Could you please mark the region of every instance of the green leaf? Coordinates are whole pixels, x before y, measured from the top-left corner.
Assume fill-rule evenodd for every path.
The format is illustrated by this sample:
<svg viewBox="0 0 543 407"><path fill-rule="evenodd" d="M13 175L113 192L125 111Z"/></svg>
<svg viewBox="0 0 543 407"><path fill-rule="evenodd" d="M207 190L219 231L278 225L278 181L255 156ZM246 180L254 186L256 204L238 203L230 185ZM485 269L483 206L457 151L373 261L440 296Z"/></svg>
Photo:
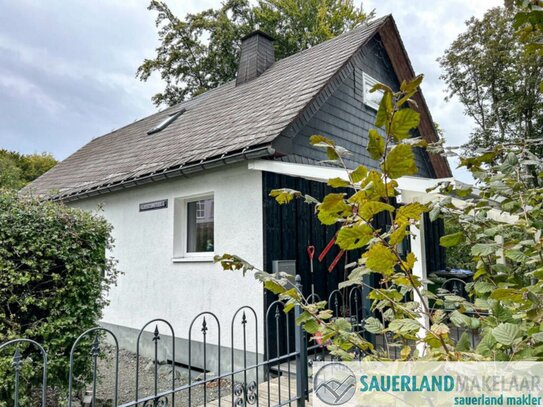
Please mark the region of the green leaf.
<svg viewBox="0 0 543 407"><path fill-rule="evenodd" d="M422 215L422 214L428 211L428 206L417 202L414 202L409 204L401 206L396 213L395 222L399 224L406 223L411 219L419 221Z"/></svg>
<svg viewBox="0 0 543 407"><path fill-rule="evenodd" d="M516 262L521 263L527 263L525 262L529 260L529 257L519 250L506 250L504 254L508 258Z"/></svg>
<svg viewBox="0 0 543 407"><path fill-rule="evenodd" d="M468 316L459 312L457 309L450 314L449 318L450 320L455 326L465 328L469 328L471 324L471 318Z"/></svg>
<svg viewBox="0 0 543 407"><path fill-rule="evenodd" d="M508 288L496 288L491 292L490 298L498 300L505 301L522 302L524 298L522 291L514 289Z"/></svg>
<svg viewBox="0 0 543 407"><path fill-rule="evenodd" d="M320 326L319 325L317 321L313 319L307 320L309 321L304 322L303 328L310 334L312 335L316 333L318 331Z"/></svg>
<svg viewBox="0 0 543 407"><path fill-rule="evenodd" d="M269 280L264 282L264 288L270 291L274 294L281 294L287 290L283 287L283 286L272 280Z"/></svg>
<svg viewBox="0 0 543 407"><path fill-rule="evenodd" d="M315 198L307 194L305 195L304 196L304 202L308 204L320 204L320 201L319 201Z"/></svg>
<svg viewBox="0 0 543 407"><path fill-rule="evenodd" d="M338 318L332 322L336 330L340 332L351 332L352 330L352 326L350 322L345 318Z"/></svg>
<svg viewBox="0 0 543 407"><path fill-rule="evenodd" d="M414 77L411 81L407 82L405 80L401 82L400 89L401 91L407 94L411 94L415 92L422 82L424 77L425 76L421 74Z"/></svg>
<svg viewBox="0 0 543 407"><path fill-rule="evenodd" d="M373 231L371 227L363 223L360 223L353 226L348 227L346 226L340 229L337 237L336 242L339 247L344 250L353 250L365 246L373 237Z"/></svg>
<svg viewBox="0 0 543 407"><path fill-rule="evenodd" d="M304 311L297 317L295 321L297 325L299 325L306 322L307 321L313 319L313 317L309 312L305 311Z"/></svg>
<svg viewBox="0 0 543 407"><path fill-rule="evenodd" d="M331 193L326 195L322 202L323 203L318 204L317 207L318 217L321 222L326 225L331 225L337 222L337 220L351 213L351 207L345 203L344 199L345 193Z"/></svg>
<svg viewBox="0 0 543 407"><path fill-rule="evenodd" d="M310 138L310 143L315 146L322 147L331 147L335 146L335 143L330 139L324 136L320 135L312 135Z"/></svg>
<svg viewBox="0 0 543 407"><path fill-rule="evenodd" d="M292 189L287 188L284 188L280 189L276 189L272 190L269 194L269 196L274 197L279 204L286 204L293 200L294 198L302 195L300 192Z"/></svg>
<svg viewBox="0 0 543 407"><path fill-rule="evenodd" d="M367 221L371 220L371 218L377 214L384 211L392 212L395 208L392 206L383 202L377 201L367 201L360 207L358 211L358 215L363 219Z"/></svg>
<svg viewBox="0 0 543 407"><path fill-rule="evenodd" d="M366 259L366 266L372 270L386 275L394 273L394 267L397 262L397 258L388 247L386 247L380 243L374 245L363 255Z"/></svg>
<svg viewBox="0 0 543 407"><path fill-rule="evenodd" d="M371 158L375 160L379 160L383 157L385 150L385 141L383 137L374 129L369 129L369 139L367 147L367 151L369 152Z"/></svg>
<svg viewBox="0 0 543 407"><path fill-rule="evenodd" d="M396 141L399 141L409 137L410 135L410 130L415 128L419 125L420 119L420 114L409 108L405 108L400 110L394 114L391 127L390 132Z"/></svg>
<svg viewBox="0 0 543 407"><path fill-rule="evenodd" d="M452 247L457 245L465 241L465 236L463 232L458 232L451 234L440 237L440 245L443 247Z"/></svg>
<svg viewBox="0 0 543 407"><path fill-rule="evenodd" d="M388 126L388 121L393 111L392 94L391 92L385 92L380 102L378 110L376 116L375 127L382 127L386 125Z"/></svg>
<svg viewBox="0 0 543 407"><path fill-rule="evenodd" d="M433 222L438 219L438 218L441 213L441 208L437 205L433 207L429 213L429 217L432 222Z"/></svg>
<svg viewBox="0 0 543 407"><path fill-rule="evenodd" d="M408 175L414 175L417 171L414 154L411 146L404 144L398 144L387 155L385 161L382 165L383 172L385 172L390 178L395 179Z"/></svg>
<svg viewBox="0 0 543 407"><path fill-rule="evenodd" d="M494 350L495 349L496 341L493 336L491 331L490 331L482 337L481 341L477 344L476 351L478 353L484 356L490 356Z"/></svg>
<svg viewBox="0 0 543 407"><path fill-rule="evenodd" d="M475 290L478 294L482 294L489 293L496 289L495 285L489 282L485 281L479 281L474 284L474 288Z"/></svg>
<svg viewBox="0 0 543 407"><path fill-rule="evenodd" d="M350 182L341 178L337 177L336 178L332 178L328 180L328 185L334 188L341 188L350 186Z"/></svg>
<svg viewBox="0 0 543 407"><path fill-rule="evenodd" d="M350 273L347 280L343 282L339 283L338 288L341 289L352 286L353 285L360 285L364 276L373 272L369 269L365 267L360 266L353 269Z"/></svg>
<svg viewBox="0 0 543 407"><path fill-rule="evenodd" d="M318 147L325 148L326 150L328 160L334 161L338 160L340 156L347 155L349 152L345 149L341 147L335 145L334 141L324 136L320 135L314 135L310 137L310 142L313 146Z"/></svg>
<svg viewBox="0 0 543 407"><path fill-rule="evenodd" d="M407 229L408 225L405 223L395 229L391 234L389 239L389 243L392 245L396 245L402 242L405 237L407 234Z"/></svg>
<svg viewBox="0 0 543 407"><path fill-rule="evenodd" d="M464 331L456 344L455 350L459 352L468 352L471 348L471 343L470 338L468 332Z"/></svg>
<svg viewBox="0 0 543 407"><path fill-rule="evenodd" d="M501 166L500 167L500 171L505 174L508 175L513 173L518 167L519 163L518 158L516 154L512 152L510 152L506 157Z"/></svg>
<svg viewBox="0 0 543 407"><path fill-rule="evenodd" d="M364 326L365 330L371 333L375 334L379 334L383 332L385 328L383 324L377 318L373 317L365 318L365 322Z"/></svg>
<svg viewBox="0 0 543 407"><path fill-rule="evenodd" d="M520 332L519 326L511 323L501 323L496 327L492 329L492 334L496 341L504 345L508 346L512 345L515 339Z"/></svg>
<svg viewBox="0 0 543 407"><path fill-rule="evenodd" d="M406 318L401 318L399 319L395 319L391 321L388 327L388 330L399 333L403 334L415 332L419 331L421 327L419 323L415 320Z"/></svg>
<svg viewBox="0 0 543 407"><path fill-rule="evenodd" d="M319 206L319 210L332 211L336 211L338 208L343 209L345 204L344 201L345 193L331 193L326 195L322 202Z"/></svg>
<svg viewBox="0 0 543 407"><path fill-rule="evenodd" d="M391 88L388 86L382 83L377 83L370 89L370 93L373 93L380 90L380 91L392 93L393 92Z"/></svg>
<svg viewBox="0 0 543 407"><path fill-rule="evenodd" d="M354 183L357 183L363 180L368 174L368 170L366 166L360 165L352 172L351 173L351 178Z"/></svg>
<svg viewBox="0 0 543 407"><path fill-rule="evenodd" d="M497 244L493 244L491 243L489 244L480 243L473 245L471 248L471 254L474 256L486 256L495 254L499 247Z"/></svg>

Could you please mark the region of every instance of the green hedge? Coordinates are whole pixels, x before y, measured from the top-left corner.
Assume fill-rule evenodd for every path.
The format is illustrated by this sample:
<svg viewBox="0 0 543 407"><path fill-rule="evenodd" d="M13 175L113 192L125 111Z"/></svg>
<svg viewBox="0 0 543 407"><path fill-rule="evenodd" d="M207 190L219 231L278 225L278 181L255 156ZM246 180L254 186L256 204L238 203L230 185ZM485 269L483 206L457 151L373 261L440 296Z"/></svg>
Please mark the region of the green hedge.
<svg viewBox="0 0 543 407"><path fill-rule="evenodd" d="M19 197L12 192L0 191L0 343L17 338L30 338L42 344L49 354L49 385L63 391L67 385L70 348L78 336L86 329L95 326L108 302L106 296L108 288L114 283L118 274L113 260L107 257L107 251L112 246L111 227L104 218L60 204ZM0 400L11 400L13 389L11 360L14 348L3 351L0 357ZM26 360L24 385L26 392L40 380L38 354L23 346L23 356ZM77 370L81 375L88 371L88 353L77 359Z"/></svg>

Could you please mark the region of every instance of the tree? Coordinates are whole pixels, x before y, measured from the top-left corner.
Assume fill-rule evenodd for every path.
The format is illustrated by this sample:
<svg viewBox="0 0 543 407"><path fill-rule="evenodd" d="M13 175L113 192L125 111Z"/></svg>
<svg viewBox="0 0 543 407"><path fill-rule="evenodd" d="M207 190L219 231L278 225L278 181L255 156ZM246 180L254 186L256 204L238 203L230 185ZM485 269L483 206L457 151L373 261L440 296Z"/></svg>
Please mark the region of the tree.
<svg viewBox="0 0 543 407"><path fill-rule="evenodd" d="M541 54L526 51L523 43L513 26L515 15L515 9L495 8L488 11L481 20L473 18L467 21L467 31L459 36L445 52L444 56L438 60L444 72L442 76L449 88L449 98L457 95L465 109L465 113L475 121L475 127L466 148L467 153L474 151L476 146L484 148L526 138L535 139L543 137L543 95L537 89L543 78L543 58ZM543 37L540 32L532 32L529 36L535 41L540 41ZM538 156L543 155L543 150L537 147Z"/></svg>
<svg viewBox="0 0 543 407"><path fill-rule="evenodd" d="M54 166L57 162L53 156L47 153L35 154L30 154L26 155L11 151L0 149L0 188L19 189L40 176Z"/></svg>
<svg viewBox="0 0 543 407"><path fill-rule="evenodd" d="M530 53L539 53L540 56L543 56L543 42L541 39L543 36L543 0L533 0L529 1L521 0L505 0L505 5L510 9L516 11L513 25L520 39L525 45L525 50ZM540 91L543 92L543 80L540 84Z"/></svg>
<svg viewBox="0 0 543 407"><path fill-rule="evenodd" d="M461 230L441 238L441 244L448 248L467 243L476 268L474 282L467 285L482 332L482 338L474 351L486 358L498 361L543 359L543 314L541 306L543 299L543 186L543 160L532 153L533 147L541 148L543 141L525 139L516 144L496 145L473 157L460 157L461 166L468 168L477 182L476 195L459 205L450 199L443 200L434 207L433 213L452 220L459 225ZM444 193L456 197L471 195L475 192L471 187L446 184L439 189ZM470 325L474 319L464 318Z"/></svg>
<svg viewBox="0 0 543 407"><path fill-rule="evenodd" d="M20 189L23 185L22 178L22 170L18 166L16 161L11 157L7 155L0 154L0 187L11 189Z"/></svg>
<svg viewBox="0 0 543 407"><path fill-rule="evenodd" d="M187 14L183 20L173 14L166 4L158 0L152 0L148 8L159 13L156 20L160 42L156 55L153 59L146 59L137 71L137 77L145 82L156 71L166 83L165 89L151 98L157 106L162 104L173 105L234 79L237 71L241 38L251 32L257 27L273 36L276 58L280 59L334 37L356 26L365 20L367 16L361 9L354 6L352 0L261 0L252 6L248 0L226 0L218 9L209 9L196 14Z"/></svg>

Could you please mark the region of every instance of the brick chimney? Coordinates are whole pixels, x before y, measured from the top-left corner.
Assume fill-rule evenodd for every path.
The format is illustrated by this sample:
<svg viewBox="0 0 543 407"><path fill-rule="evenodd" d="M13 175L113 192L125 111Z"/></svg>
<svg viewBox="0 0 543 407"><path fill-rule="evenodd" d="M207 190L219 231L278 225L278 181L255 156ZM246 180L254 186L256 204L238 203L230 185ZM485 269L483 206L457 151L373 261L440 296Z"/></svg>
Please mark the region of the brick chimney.
<svg viewBox="0 0 543 407"><path fill-rule="evenodd" d="M236 86L252 80L259 76L274 63L275 59L274 55L273 38L259 29L241 39L241 52L236 81Z"/></svg>

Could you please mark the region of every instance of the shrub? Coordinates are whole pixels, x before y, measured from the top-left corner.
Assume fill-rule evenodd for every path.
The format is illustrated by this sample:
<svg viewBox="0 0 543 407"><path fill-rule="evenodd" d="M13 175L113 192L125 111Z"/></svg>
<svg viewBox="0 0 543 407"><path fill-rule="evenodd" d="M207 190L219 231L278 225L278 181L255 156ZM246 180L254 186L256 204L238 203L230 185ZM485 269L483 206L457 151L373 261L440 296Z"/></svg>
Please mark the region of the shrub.
<svg viewBox="0 0 543 407"><path fill-rule="evenodd" d="M17 338L28 338L43 344L49 355L48 384L62 390L67 384L70 348L79 334L97 323L107 302L106 294L109 286L115 282L118 273L113 260L107 257L107 251L112 246L111 226L101 217L57 203L19 197L12 192L0 191L0 343ZM11 400L13 390L11 362L14 348L2 350L0 362L0 400ZM41 375L37 350L21 347L23 359L32 358L32 368L25 371L25 388L27 395L32 386L40 382ZM77 372L85 372L87 355L76 359Z"/></svg>

